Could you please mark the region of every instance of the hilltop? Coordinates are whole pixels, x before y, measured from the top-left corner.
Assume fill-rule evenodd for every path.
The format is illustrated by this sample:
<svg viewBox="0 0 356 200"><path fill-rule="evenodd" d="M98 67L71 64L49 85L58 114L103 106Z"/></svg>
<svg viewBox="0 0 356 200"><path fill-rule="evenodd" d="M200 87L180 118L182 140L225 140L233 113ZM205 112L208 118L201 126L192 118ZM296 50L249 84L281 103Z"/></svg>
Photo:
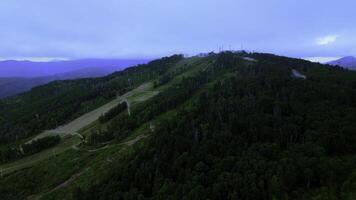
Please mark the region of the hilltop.
<svg viewBox="0 0 356 200"><path fill-rule="evenodd" d="M346 68L353 70L356 70L356 58L352 56L346 56L348 57L344 57L337 60L328 62L327 64L334 65L336 65Z"/></svg>

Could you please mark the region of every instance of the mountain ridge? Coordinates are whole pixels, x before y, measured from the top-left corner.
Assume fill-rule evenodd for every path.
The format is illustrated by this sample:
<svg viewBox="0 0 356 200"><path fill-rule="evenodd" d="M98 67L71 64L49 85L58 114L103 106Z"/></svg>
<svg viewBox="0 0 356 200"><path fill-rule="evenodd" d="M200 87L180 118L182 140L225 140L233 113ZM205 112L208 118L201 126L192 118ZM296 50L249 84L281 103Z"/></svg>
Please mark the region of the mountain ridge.
<svg viewBox="0 0 356 200"><path fill-rule="evenodd" d="M340 59L328 62L326 63L332 65L336 65L346 68L353 70L356 70L356 58L353 56L347 56L340 58Z"/></svg>
<svg viewBox="0 0 356 200"><path fill-rule="evenodd" d="M49 83L49 82L59 80L67 80L85 78L93 78L98 77L105 76L116 71L119 71L125 68L109 67L104 68L96 67L86 68L80 69L73 71L67 72L46 76L30 78L26 77L10 77L0 78L0 98L9 97L29 90L34 87Z"/></svg>
<svg viewBox="0 0 356 200"><path fill-rule="evenodd" d="M149 60L141 59L80 59L82 60L59 61L43 62L21 61L10 60L4 61L0 61L0 98L8 97L14 95L27 91L34 87L48 83L57 80L65 80L83 78L98 77L107 75L116 71L122 70L129 66L147 63Z"/></svg>
<svg viewBox="0 0 356 200"><path fill-rule="evenodd" d="M76 60L54 61L44 62L22 61L10 60L0 61L0 77L23 77L32 78L44 76L48 76L77 70L86 68L97 67L113 67L122 68L139 64L147 63L150 59L94 59L80 59Z"/></svg>

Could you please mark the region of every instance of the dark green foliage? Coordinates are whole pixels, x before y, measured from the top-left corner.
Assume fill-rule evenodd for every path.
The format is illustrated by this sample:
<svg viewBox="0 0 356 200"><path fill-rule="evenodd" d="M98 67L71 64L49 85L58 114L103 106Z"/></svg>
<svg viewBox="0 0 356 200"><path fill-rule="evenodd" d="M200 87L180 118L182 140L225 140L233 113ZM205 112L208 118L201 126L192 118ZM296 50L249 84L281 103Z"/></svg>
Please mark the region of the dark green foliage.
<svg viewBox="0 0 356 200"><path fill-rule="evenodd" d="M86 139L86 144L90 146L98 146L105 142L106 142L110 141L114 139L114 137L112 133L107 131L95 131L97 132L92 132Z"/></svg>
<svg viewBox="0 0 356 200"><path fill-rule="evenodd" d="M0 163L4 163L24 157L30 155L34 154L43 150L47 149L56 145L60 142L61 138L57 135L58 136L48 136L41 138L35 140L29 143L25 143L18 146L15 145L5 146L0 149Z"/></svg>
<svg viewBox="0 0 356 200"><path fill-rule="evenodd" d="M27 135L27 134L26 130L20 127L19 127L15 124L14 123L0 118L0 144L6 143L10 142L15 141L19 138L21 138Z"/></svg>
<svg viewBox="0 0 356 200"><path fill-rule="evenodd" d="M57 136L48 136L41 138L35 140L29 143L24 143L26 144L21 145L22 150L24 155L28 155L36 153L53 146L57 145L60 141L61 140L60 136L56 135Z"/></svg>
<svg viewBox="0 0 356 200"><path fill-rule="evenodd" d="M193 93L204 83L204 80L201 80L202 74L201 77L191 78L187 78L183 79L181 83L173 86L164 92L161 93L151 100L149 100L143 104L138 106L132 110L132 116L122 115L115 119L110 126L109 131L116 132L128 132L133 130L142 124L152 119L162 113L166 112L171 109L175 108L182 103L190 98Z"/></svg>
<svg viewBox="0 0 356 200"><path fill-rule="evenodd" d="M168 75L163 75L163 76L158 79L158 80L154 82L154 88L155 88L164 84L168 83L172 78L172 76Z"/></svg>
<svg viewBox="0 0 356 200"><path fill-rule="evenodd" d="M163 113L175 108L191 98L194 93L206 83L214 77L214 73L211 71L206 71L204 72L199 72L196 76L184 78L178 83L173 85L169 88L163 92L159 94L154 98L147 101L143 104L139 105L132 110L132 114L129 118L126 114L120 115L112 122L108 128L109 132L114 134L116 139L121 139L126 137L129 133L143 124Z"/></svg>
<svg viewBox="0 0 356 200"><path fill-rule="evenodd" d="M23 155L17 147L13 146L5 146L0 149L0 163L5 163L23 157Z"/></svg>
<svg viewBox="0 0 356 200"><path fill-rule="evenodd" d="M169 73L164 74L157 79L159 80L154 81L154 88L165 84L172 80L174 77L182 73L191 67L193 66L191 66L186 63L182 66L174 70Z"/></svg>
<svg viewBox="0 0 356 200"><path fill-rule="evenodd" d="M110 120L116 116L123 111L127 109L127 103L125 102L123 102L119 104L110 110L106 113L101 116L100 117L99 119L100 123L104 123Z"/></svg>
<svg viewBox="0 0 356 200"><path fill-rule="evenodd" d="M154 135L136 155L118 164L106 181L96 184L88 191L83 193L82 199L124 199L128 198L169 199L310 199L314 197L320 199L340 199L351 198L356 189L353 176L356 164L355 152L356 130L356 90L351 86L356 77L356 73L336 68L332 68L299 60L289 59L266 54L254 54L248 55L260 61L254 65L246 65L233 54L227 53L217 55L214 66L193 78L183 80L177 90L170 90L152 99L145 109L140 108L139 116L133 122L129 120L113 128L118 130L134 128L157 115L170 109L175 108L188 100L207 83L216 80L212 87L205 89L187 106L180 107L176 116L157 125ZM307 76L306 80L291 77L291 69L297 69ZM216 79L222 71L233 73L232 77L220 80Z"/></svg>
<svg viewBox="0 0 356 200"><path fill-rule="evenodd" d="M73 174L80 173L82 169L87 167L93 158L90 154L81 152L76 150L69 150L65 152L44 160L33 167L27 168L8 175L3 175L0 179L0 200L21 200L30 198L38 199L39 197L70 178ZM68 199L72 195L68 193L69 197L65 198L56 198L59 199ZM52 198L42 197L42 199L50 199ZM77 191L74 189L73 193Z"/></svg>

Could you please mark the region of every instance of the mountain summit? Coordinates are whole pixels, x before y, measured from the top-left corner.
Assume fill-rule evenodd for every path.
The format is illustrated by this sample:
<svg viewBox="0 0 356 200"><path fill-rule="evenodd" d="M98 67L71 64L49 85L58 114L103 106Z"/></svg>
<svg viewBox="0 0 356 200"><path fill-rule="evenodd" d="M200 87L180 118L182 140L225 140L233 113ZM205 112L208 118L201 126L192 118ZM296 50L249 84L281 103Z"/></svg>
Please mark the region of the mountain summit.
<svg viewBox="0 0 356 200"><path fill-rule="evenodd" d="M356 58L352 56L348 56L341 58L337 60L328 62L327 64L334 65L338 65L342 67L354 70L356 70Z"/></svg>

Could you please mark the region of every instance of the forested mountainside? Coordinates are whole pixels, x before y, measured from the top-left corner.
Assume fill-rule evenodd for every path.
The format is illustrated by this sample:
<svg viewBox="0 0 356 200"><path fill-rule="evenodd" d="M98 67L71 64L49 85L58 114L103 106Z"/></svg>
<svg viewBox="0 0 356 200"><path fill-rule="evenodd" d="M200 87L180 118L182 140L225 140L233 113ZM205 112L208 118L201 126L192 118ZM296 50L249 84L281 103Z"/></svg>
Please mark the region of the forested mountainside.
<svg viewBox="0 0 356 200"><path fill-rule="evenodd" d="M170 66L179 61L182 57L178 55L153 61L146 64L126 69L101 78L92 78L73 80L59 81L55 81L45 85L33 88L31 91L15 97L0 100L0 144L24 137L32 135L46 129L53 128L66 122L105 103L114 98L138 86L139 84L157 77L165 72Z"/></svg>
<svg viewBox="0 0 356 200"><path fill-rule="evenodd" d="M73 71L49 76L31 78L19 77L0 77L0 99L12 96L28 91L32 88L49 83L56 80L70 80L84 78L89 78L100 77L108 75L116 71L121 71L124 67L120 68L114 67L110 68L100 67L94 67L92 68L87 68Z"/></svg>
<svg viewBox="0 0 356 200"><path fill-rule="evenodd" d="M224 52L217 54L212 53L204 57L184 58L180 56L169 57L123 71L101 79L88 79L73 81L62 81L34 89L20 97L3 101L1 111L6 127L9 123L19 128L2 129L2 135L11 135L2 140L8 144L14 141L11 131L29 133L25 137L69 120L108 101L118 93L122 94L131 90L144 82L153 84L151 90L158 93L142 100L146 93L134 94L105 114L93 124L80 131L84 138L75 148L69 148L60 153L34 163L26 163L24 159L0 166L5 171L0 180L0 193L4 199L222 199L356 199L356 193L356 99L356 72L330 66L268 54L237 52Z"/></svg>

